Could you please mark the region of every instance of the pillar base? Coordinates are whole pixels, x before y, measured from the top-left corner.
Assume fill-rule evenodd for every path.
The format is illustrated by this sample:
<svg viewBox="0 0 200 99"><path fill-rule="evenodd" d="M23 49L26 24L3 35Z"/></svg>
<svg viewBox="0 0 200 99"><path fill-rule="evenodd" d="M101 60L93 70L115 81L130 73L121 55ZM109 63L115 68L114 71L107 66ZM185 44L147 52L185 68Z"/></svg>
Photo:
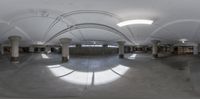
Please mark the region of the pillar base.
<svg viewBox="0 0 200 99"><path fill-rule="evenodd" d="M158 58L158 54L153 54L153 58Z"/></svg>
<svg viewBox="0 0 200 99"><path fill-rule="evenodd" d="M69 58L67 57L62 57L62 62L64 63L69 61Z"/></svg>
<svg viewBox="0 0 200 99"><path fill-rule="evenodd" d="M19 57L11 57L11 62L14 63L19 63Z"/></svg>
<svg viewBox="0 0 200 99"><path fill-rule="evenodd" d="M119 58L123 59L121 58L124 58L124 56L125 55L121 54L120 53Z"/></svg>

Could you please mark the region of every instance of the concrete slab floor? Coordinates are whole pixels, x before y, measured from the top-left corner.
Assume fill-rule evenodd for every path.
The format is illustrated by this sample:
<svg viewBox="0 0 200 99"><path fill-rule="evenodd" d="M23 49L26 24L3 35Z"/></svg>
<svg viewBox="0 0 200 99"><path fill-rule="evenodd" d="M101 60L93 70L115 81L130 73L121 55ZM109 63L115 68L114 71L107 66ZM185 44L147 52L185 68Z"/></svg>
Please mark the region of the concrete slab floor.
<svg viewBox="0 0 200 99"><path fill-rule="evenodd" d="M190 79L190 74L188 69L190 62L197 61L200 59L199 57L189 56L173 56L166 58L156 59L152 59L150 54L126 54L124 59L118 59L118 55L102 56L71 56L69 63L61 63L61 56L57 54L22 54L20 57L20 64L13 64L9 62L9 57L5 56L0 56L0 97L9 98L15 97L16 98L61 98L86 99L91 98L96 99L100 99L104 98L115 99L129 98L140 99L184 99L200 99L199 95L195 92Z"/></svg>

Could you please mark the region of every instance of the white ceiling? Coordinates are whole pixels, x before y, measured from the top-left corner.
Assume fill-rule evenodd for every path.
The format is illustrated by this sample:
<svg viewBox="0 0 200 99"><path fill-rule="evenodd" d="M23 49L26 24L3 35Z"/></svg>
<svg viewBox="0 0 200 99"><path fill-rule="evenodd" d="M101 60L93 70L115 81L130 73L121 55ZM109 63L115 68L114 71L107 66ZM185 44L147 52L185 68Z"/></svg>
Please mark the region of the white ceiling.
<svg viewBox="0 0 200 99"><path fill-rule="evenodd" d="M121 40L127 41L126 45L127 44L137 44L142 45L151 43L151 40L156 39L160 40L164 43L176 43L180 39L187 39L192 42L200 43L200 12L199 14L200 5L199 7L200 1L198 0L0 0L0 43L8 43L8 37L12 35L18 35L22 37L21 44L35 44L38 42L46 42L46 44L58 44L59 38L68 37L73 39L73 43L84 43L94 41L105 43L112 43ZM129 19L152 19L156 22L152 25L134 25L120 28L116 24L124 20L128 20ZM71 32L69 28L69 30L63 34L55 36L58 32L77 24L81 24L81 27L75 27Z"/></svg>

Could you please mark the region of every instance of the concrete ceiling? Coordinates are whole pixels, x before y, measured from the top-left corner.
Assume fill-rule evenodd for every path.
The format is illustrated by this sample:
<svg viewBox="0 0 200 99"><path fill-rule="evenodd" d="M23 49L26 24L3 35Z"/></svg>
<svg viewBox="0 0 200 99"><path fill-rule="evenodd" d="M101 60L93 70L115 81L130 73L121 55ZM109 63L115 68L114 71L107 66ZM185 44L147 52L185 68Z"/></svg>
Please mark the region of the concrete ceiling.
<svg viewBox="0 0 200 99"><path fill-rule="evenodd" d="M8 37L12 35L18 35L22 37L21 45L22 44L26 45L31 44L43 43L48 44L59 44L59 38L67 37L72 38L73 42L71 43L82 43L91 42L95 41L105 43L113 43L120 40L125 40L126 44L139 45L150 44L152 39L157 39L164 43L176 43L180 39L188 39L188 41L193 42L200 43L200 12L199 14L200 5L199 7L200 1L198 0L131 0L0 0L0 43L8 43ZM123 27L119 27L115 24L124 20L128 20L130 19L152 19L156 22L151 25L134 25Z"/></svg>

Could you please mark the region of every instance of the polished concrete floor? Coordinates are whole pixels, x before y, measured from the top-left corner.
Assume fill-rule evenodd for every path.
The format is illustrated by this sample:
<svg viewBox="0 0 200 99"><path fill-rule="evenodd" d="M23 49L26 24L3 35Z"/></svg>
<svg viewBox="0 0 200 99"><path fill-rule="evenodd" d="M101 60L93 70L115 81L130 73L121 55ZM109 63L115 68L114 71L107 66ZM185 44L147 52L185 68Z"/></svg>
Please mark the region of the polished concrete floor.
<svg viewBox="0 0 200 99"><path fill-rule="evenodd" d="M195 91L194 85L195 81L199 82L198 81L197 77L193 77L194 81L191 79L191 74L195 76L195 73L191 73L190 65L195 65L199 64L200 57L196 56L173 56L162 58L156 59L152 59L151 54L140 54L142 53L134 54L126 54L125 59L118 59L117 55L103 56L71 56L69 63L61 63L61 56L57 54L46 54L42 53L40 54L21 54L19 64L13 64L9 62L9 57L5 56L0 56L0 97L37 98L64 98L87 99L92 97L94 99L103 99L101 98L116 99L128 98L137 99L200 99L200 95ZM197 82L195 86L199 86ZM196 70L197 69L193 69L192 72Z"/></svg>

